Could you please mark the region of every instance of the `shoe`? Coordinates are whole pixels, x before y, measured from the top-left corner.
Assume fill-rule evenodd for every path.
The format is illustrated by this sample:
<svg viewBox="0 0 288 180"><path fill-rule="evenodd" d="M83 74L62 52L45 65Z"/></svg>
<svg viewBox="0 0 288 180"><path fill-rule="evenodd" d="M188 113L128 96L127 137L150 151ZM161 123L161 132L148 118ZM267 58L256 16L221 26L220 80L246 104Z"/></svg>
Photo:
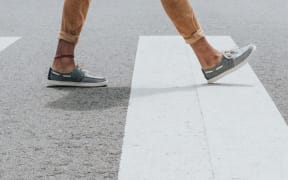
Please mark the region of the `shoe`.
<svg viewBox="0 0 288 180"><path fill-rule="evenodd" d="M107 86L108 82L105 78L101 77L96 77L92 75L90 75L88 71L82 69L77 66L69 73L61 73L56 71L51 68L49 69L48 78L48 82L47 86L49 87L54 86L62 86L81 87L96 87Z"/></svg>
<svg viewBox="0 0 288 180"><path fill-rule="evenodd" d="M208 83L213 83L225 76L238 69L244 65L248 62L248 58L252 53L252 52L256 50L256 46L252 44L240 48L231 50L227 50L222 53L222 58L220 63L212 68L206 69L202 69L202 71Z"/></svg>

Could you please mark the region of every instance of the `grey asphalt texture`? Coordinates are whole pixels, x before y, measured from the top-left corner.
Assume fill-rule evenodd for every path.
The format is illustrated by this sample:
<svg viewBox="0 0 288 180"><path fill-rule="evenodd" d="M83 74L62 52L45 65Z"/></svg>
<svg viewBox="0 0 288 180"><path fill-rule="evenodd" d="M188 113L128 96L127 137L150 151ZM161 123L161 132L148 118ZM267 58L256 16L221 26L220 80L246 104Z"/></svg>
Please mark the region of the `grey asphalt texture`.
<svg viewBox="0 0 288 180"><path fill-rule="evenodd" d="M78 64L84 64L87 69L107 77L110 83L108 88L49 88L45 87L48 69L52 61L56 47L63 1L15 0L2 0L0 7L0 36L19 36L23 38L0 53L0 179L80 179L113 180L117 179L120 158L133 69L139 35L177 35L176 30L164 12L159 1L151 0L104 0L92 1L88 16L76 54ZM255 43L258 48L250 64L262 82L286 120L288 120L288 70L288 24L287 17L288 1L284 0L243 0L239 1L223 0L213 0L199 1L193 0L192 4L207 35L231 35L238 45L244 45L251 42Z"/></svg>

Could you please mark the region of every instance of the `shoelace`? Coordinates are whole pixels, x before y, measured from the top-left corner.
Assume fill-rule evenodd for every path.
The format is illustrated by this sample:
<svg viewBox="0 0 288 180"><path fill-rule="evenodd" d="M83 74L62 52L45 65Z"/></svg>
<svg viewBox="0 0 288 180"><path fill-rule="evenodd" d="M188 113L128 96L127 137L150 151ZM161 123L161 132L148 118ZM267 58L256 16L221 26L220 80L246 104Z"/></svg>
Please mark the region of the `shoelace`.
<svg viewBox="0 0 288 180"><path fill-rule="evenodd" d="M84 74L88 74L90 72L87 70L82 68L84 68L84 65L80 64L81 65L77 65L79 70L83 72Z"/></svg>
<svg viewBox="0 0 288 180"><path fill-rule="evenodd" d="M229 49L231 50L226 50L223 52L223 56L228 59L232 59L233 58L233 54L236 54L237 53L236 49Z"/></svg>

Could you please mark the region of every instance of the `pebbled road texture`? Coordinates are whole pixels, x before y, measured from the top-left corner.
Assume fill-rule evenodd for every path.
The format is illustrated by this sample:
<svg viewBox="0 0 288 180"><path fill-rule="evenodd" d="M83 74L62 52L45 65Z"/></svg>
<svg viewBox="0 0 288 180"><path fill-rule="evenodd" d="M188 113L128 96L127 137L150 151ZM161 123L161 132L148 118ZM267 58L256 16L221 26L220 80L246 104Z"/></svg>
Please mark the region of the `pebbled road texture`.
<svg viewBox="0 0 288 180"><path fill-rule="evenodd" d="M2 0L0 8L0 36L19 36L23 38L0 53L0 179L80 179L113 180L117 179L125 121L130 91L130 87L137 44L139 35L176 35L177 33L161 7L160 1L150 0L128 0L124 1L112 0L104 0L92 1L87 21L77 51L77 60L79 64L84 64L90 70L100 75L104 75L110 80L110 86L106 88L81 89L77 88L46 88L45 85L48 68L53 58L56 46L63 1L15 0ZM287 93L288 83L287 61L288 47L288 22L285 18L287 15L288 1L283 0L251 1L245 0L239 1L219 0L193 1L193 6L197 13L204 29L208 35L231 35L240 46L252 42L257 44L258 50L250 63L277 105L285 119L288 120L288 97Z"/></svg>

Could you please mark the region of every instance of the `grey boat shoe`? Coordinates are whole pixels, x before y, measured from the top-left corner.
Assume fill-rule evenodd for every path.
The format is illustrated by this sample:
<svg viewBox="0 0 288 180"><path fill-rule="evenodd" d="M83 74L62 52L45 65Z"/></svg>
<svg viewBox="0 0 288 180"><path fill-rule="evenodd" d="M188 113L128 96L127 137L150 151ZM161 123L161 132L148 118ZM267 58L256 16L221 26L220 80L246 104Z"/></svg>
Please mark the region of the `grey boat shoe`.
<svg viewBox="0 0 288 180"><path fill-rule="evenodd" d="M252 53L252 52L256 50L256 46L252 44L237 49L227 50L222 53L222 59L220 63L212 68L206 69L202 69L202 71L208 83L213 83L225 76L238 69L244 65L248 62L248 58Z"/></svg>
<svg viewBox="0 0 288 180"><path fill-rule="evenodd" d="M81 69L79 66L76 66L72 72L68 73L61 73L56 71L51 68L49 70L48 77L48 81L47 85L48 87L55 86L62 86L81 87L96 87L107 86L108 82L105 78L101 77L97 77L89 74L90 73L86 70Z"/></svg>

